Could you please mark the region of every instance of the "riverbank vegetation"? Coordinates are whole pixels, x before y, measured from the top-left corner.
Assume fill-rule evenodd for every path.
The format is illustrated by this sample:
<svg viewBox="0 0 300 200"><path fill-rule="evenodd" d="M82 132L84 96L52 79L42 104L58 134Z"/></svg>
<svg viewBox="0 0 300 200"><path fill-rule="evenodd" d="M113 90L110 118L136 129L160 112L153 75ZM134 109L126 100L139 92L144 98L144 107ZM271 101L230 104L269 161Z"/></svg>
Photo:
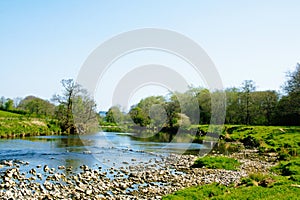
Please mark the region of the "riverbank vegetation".
<svg viewBox="0 0 300 200"><path fill-rule="evenodd" d="M233 170L237 170L237 167L241 166L240 165L240 164L236 159L223 156L214 156L212 157L206 157L198 158L195 162L193 166L194 167L201 167L199 168L205 167L211 169L220 169Z"/></svg>
<svg viewBox="0 0 300 200"><path fill-rule="evenodd" d="M163 197L164 200L181 200L204 199L222 199L226 200L233 199L267 199L271 200L276 199L298 199L300 192L298 183L292 181L281 177L274 177L275 180L268 178L263 179L262 182L273 180L272 185L267 186L263 185L259 185L247 184L249 180L243 179L246 180L243 185L235 186L226 186L216 183L205 185L193 187L178 191L171 195ZM255 181L256 184L258 182L250 179L250 182Z"/></svg>
<svg viewBox="0 0 300 200"><path fill-rule="evenodd" d="M39 118L34 118L25 116L18 114L2 111L0 111L0 138L12 138L30 136L42 135L46 135L61 134L61 130L58 124L58 121L53 119Z"/></svg>
<svg viewBox="0 0 300 200"><path fill-rule="evenodd" d="M151 96L144 99L131 107L128 113L122 112L122 108L117 106L112 106L101 120L100 124L106 131L110 131L112 124L119 127L121 131L136 132L155 132L178 133L178 130L187 133L193 133L193 127L199 124L224 124L266 126L300 126L300 64L297 64L295 71L288 73L286 82L282 87L283 89L281 93L269 90L263 91L257 91L254 81L250 80L245 80L240 87L227 88L225 91L211 91L205 88L198 88L192 87L187 91L183 93L175 92L165 96ZM202 134L198 132L194 134Z"/></svg>
<svg viewBox="0 0 300 200"><path fill-rule="evenodd" d="M98 130L98 116L96 112L96 105L85 89L71 79L66 80L62 80L63 91L61 95L54 95L51 102L34 96L28 96L23 99L19 98L11 99L3 97L0 98L0 137L5 138L11 138L38 135L61 134L82 134Z"/></svg>

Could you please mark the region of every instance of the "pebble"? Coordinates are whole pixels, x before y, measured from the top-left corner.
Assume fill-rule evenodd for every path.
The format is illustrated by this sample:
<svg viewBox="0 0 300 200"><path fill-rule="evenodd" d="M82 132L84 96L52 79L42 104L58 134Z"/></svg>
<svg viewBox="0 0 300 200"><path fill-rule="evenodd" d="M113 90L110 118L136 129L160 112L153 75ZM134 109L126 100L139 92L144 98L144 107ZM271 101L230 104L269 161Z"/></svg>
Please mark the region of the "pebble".
<svg viewBox="0 0 300 200"><path fill-rule="evenodd" d="M247 152L232 154L231 156L238 159L242 164L239 170L235 171L217 169L191 168L194 162L197 157L190 155L171 155L164 157L160 155L155 159L145 162L137 162L133 165L129 165L127 161L121 162L126 165L119 168L114 168L104 169L100 167L93 169L86 165L80 166L81 172L73 174L73 167L57 166L57 169L66 169L68 175L61 173L55 172L55 168L50 169L48 165L44 165L43 170L46 173L38 173L34 168L26 172L34 175L26 179L24 172L20 172L19 168L13 168L14 161L6 161L0 164L11 168L5 170L2 176L0 176L0 197L4 199L160 199L165 195L190 186L206 184L217 182L224 185L237 184L241 178L246 176L250 173L256 172L267 173L270 167L275 164L270 157L263 160L252 153ZM137 160L131 159L132 163ZM27 162L22 162L24 166ZM36 166L36 168L41 168L41 166Z"/></svg>

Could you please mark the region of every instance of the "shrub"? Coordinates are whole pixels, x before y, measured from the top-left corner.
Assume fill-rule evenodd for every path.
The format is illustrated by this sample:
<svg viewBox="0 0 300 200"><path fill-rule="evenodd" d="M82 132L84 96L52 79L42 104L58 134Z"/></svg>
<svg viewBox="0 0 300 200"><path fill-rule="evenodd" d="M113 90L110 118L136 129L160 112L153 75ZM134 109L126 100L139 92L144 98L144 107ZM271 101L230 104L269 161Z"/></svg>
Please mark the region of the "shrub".
<svg viewBox="0 0 300 200"><path fill-rule="evenodd" d="M254 137L249 135L249 136L246 137L241 140L241 141L244 145L245 147L256 148L260 146L259 140L258 139Z"/></svg>
<svg viewBox="0 0 300 200"><path fill-rule="evenodd" d="M240 164L236 159L223 156L211 156L209 157L203 157L196 160L193 166L194 167L204 167L212 169L220 169L233 170L237 170L237 169L240 165Z"/></svg>
<svg viewBox="0 0 300 200"><path fill-rule="evenodd" d="M280 162L277 166L273 167L272 170L285 176L296 175L300 175L300 158L298 158L288 161L284 161Z"/></svg>

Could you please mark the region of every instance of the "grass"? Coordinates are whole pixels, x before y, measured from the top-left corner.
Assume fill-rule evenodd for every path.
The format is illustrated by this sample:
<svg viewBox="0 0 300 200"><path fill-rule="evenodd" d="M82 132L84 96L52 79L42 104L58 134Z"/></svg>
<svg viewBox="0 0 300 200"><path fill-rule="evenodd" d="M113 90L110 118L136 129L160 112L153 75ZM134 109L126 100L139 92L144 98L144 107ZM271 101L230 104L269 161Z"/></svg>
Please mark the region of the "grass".
<svg viewBox="0 0 300 200"><path fill-rule="evenodd" d="M0 110L0 118L6 118L15 117L19 117L22 115L14 113Z"/></svg>
<svg viewBox="0 0 300 200"><path fill-rule="evenodd" d="M223 200L242 199L247 199L251 200L260 199L270 200L279 199L298 199L300 194L300 190L297 183L287 179L279 178L270 186L266 187L258 185L245 185L245 184L238 186L232 186L226 187L226 186L215 183L207 185L197 186L178 191L173 194L169 195L163 197L163 200L184 200L207 199Z"/></svg>
<svg viewBox="0 0 300 200"><path fill-rule="evenodd" d="M272 168L272 171L282 175L284 176L299 175L300 175L300 157L296 157L298 158L291 159L290 161L282 161L276 166Z"/></svg>
<svg viewBox="0 0 300 200"><path fill-rule="evenodd" d="M296 154L300 153L294 150L299 149L300 139L300 127L295 127L273 126L244 126L240 125L236 126L226 125L223 132L223 137L224 135L226 141L238 141L242 142L245 146L249 148L254 147L260 148L260 151L271 151L276 152L281 151L287 148L290 154Z"/></svg>
<svg viewBox="0 0 300 200"><path fill-rule="evenodd" d="M211 169L220 169L233 170L237 170L237 169L240 165L240 164L236 159L223 156L205 156L207 157L198 158L195 162L193 166L194 167L205 167Z"/></svg>
<svg viewBox="0 0 300 200"><path fill-rule="evenodd" d="M37 118L33 118L19 114L9 112L5 111L0 111L0 138L9 138L20 137L38 135L47 135L60 133L61 131L56 121L51 119Z"/></svg>
<svg viewBox="0 0 300 200"><path fill-rule="evenodd" d="M221 138L223 143L228 144L232 142L242 142L246 148L250 149L254 148L258 149L260 153L270 152L274 152L278 153L280 162L270 170L279 175L273 176L257 173L251 174L247 177L242 179L239 185L232 185L227 187L216 183L188 188L176 192L170 195L163 197L163 199L168 200L172 199L177 200L185 199L189 200L194 199L251 199L299 199L300 193L300 159L299 155L300 151L300 127L270 126L255 126L233 125L225 125L223 128ZM208 157L200 158L194 163L199 167L233 169L236 165L230 166L233 162L227 159L226 157L219 156L217 157ZM203 131L207 130L207 126L200 126L197 128Z"/></svg>

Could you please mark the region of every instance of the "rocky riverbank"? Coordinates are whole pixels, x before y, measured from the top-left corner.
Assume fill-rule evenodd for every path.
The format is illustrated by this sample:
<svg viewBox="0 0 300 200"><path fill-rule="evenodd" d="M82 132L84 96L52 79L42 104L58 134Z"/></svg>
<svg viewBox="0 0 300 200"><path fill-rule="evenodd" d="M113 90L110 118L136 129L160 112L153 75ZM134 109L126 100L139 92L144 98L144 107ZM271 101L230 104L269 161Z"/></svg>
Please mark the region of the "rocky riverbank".
<svg viewBox="0 0 300 200"><path fill-rule="evenodd" d="M268 173L268 169L275 164L276 157L268 155L264 157L266 159L258 158L255 152L244 151L244 152L232 154L231 156L237 158L242 164L238 171L223 170L199 168L191 168L194 162L197 157L192 155L171 155L167 156L157 155L157 159L152 159L145 163L136 163L133 165L125 162L125 167L104 169L100 167L91 169L86 165L81 166L81 172L75 173L71 167L59 166L50 169L47 165L39 165L27 171L20 171L22 165L28 165L29 163L18 161L2 161L0 167L2 169L0 181L0 199L160 199L164 195L169 194L186 187L217 182L226 185L233 184L237 184L241 178L246 176L250 173ZM133 158L130 163L135 162Z"/></svg>

